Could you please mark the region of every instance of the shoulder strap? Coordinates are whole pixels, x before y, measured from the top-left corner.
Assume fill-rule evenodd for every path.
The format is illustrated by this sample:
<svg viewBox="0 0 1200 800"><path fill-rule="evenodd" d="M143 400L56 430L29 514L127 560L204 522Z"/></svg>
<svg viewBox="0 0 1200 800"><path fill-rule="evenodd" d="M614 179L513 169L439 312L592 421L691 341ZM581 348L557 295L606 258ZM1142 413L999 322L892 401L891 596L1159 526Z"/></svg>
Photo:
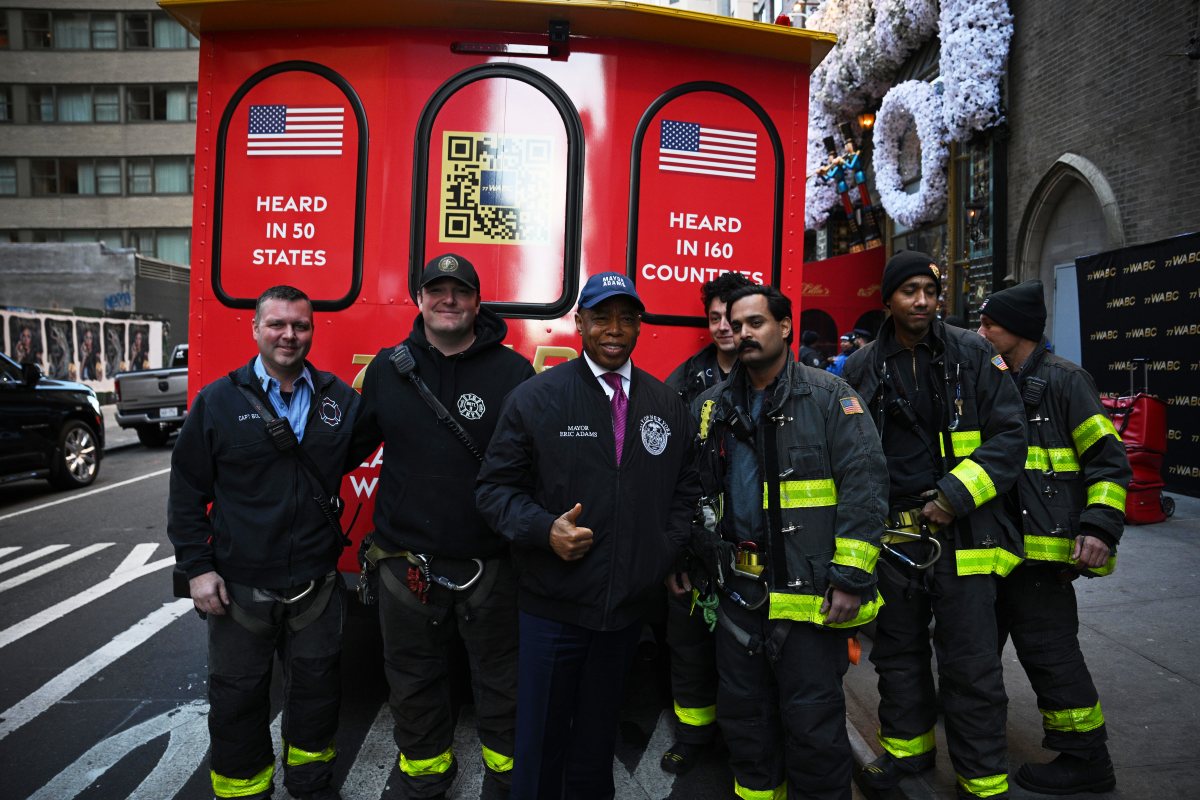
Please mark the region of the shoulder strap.
<svg viewBox="0 0 1200 800"><path fill-rule="evenodd" d="M415 371L416 363L406 344L398 344L389 358L399 375L410 380L423 400L433 411L439 422L445 424L459 441L467 448L478 461L483 462L483 454L474 440L466 429L454 419Z"/></svg>
<svg viewBox="0 0 1200 800"><path fill-rule="evenodd" d="M336 534L341 547L347 546L352 543L343 530L339 521L339 515L341 502L340 498L332 499L326 496L321 488L320 471L310 455L300 446L293 433L292 440L296 444L289 449L298 457L303 472L309 484L315 500L332 529ZM276 420L278 416L272 412L250 388L234 380L231 375L230 380L248 401L251 407L266 424ZM275 435L268 424L268 429L274 441Z"/></svg>

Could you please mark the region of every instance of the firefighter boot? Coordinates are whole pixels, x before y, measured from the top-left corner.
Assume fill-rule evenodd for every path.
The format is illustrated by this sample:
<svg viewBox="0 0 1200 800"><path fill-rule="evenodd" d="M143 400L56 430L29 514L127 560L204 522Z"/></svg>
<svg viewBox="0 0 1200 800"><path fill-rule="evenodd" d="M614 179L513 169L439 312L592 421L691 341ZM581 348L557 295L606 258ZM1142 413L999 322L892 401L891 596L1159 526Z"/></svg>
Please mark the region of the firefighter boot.
<svg viewBox="0 0 1200 800"><path fill-rule="evenodd" d="M905 777L931 769L935 766L936 753L932 751L924 754L898 759L886 752L874 761L864 766L859 775L861 784L873 790L882 792L894 788Z"/></svg>
<svg viewBox="0 0 1200 800"><path fill-rule="evenodd" d="M685 775L702 760L709 752L712 746L710 743L692 743L680 741L672 745L662 756L660 766L664 771L678 776Z"/></svg>
<svg viewBox="0 0 1200 800"><path fill-rule="evenodd" d="M1043 794L1064 795L1085 792L1099 793L1112 791L1116 784L1112 762L1106 749L1091 759L1061 752L1053 761L1043 764L1024 764L1016 773L1016 782L1022 787L1030 791Z"/></svg>

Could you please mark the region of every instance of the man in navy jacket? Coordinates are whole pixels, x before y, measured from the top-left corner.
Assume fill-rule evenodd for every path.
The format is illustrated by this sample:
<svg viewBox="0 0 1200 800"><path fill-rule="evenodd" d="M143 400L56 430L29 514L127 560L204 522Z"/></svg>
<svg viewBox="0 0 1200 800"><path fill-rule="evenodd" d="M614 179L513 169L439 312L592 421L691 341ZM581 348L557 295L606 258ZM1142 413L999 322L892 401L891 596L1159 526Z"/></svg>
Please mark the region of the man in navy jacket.
<svg viewBox="0 0 1200 800"><path fill-rule="evenodd" d="M517 730L512 788L514 798L613 798L612 761L624 679L639 638L642 621L688 538L699 487L694 461L693 422L678 393L631 363L644 307L629 278L614 272L592 276L581 293L576 321L585 356L541 374L517 387L506 401L480 473L476 495L480 513L512 543L519 584L520 635Z"/></svg>

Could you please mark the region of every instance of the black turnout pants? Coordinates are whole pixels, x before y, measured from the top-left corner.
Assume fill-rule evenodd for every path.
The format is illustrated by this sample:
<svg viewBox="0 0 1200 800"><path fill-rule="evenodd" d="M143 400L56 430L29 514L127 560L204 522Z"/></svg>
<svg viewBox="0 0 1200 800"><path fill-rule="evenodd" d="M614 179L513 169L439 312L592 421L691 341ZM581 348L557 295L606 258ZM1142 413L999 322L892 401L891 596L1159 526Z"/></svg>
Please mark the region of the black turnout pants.
<svg viewBox="0 0 1200 800"><path fill-rule="evenodd" d="M511 777L516 707L516 687L518 643L515 578L508 558L485 560L485 576L470 589L458 593L432 584L424 604L407 587L408 560L399 557L380 560L381 580L379 607L386 675L390 690L389 701L395 723L394 737L400 753L399 776L408 797L428 797L449 790L458 769L451 755L455 723L452 711L449 659L455 637L461 638L467 652L486 777L507 787ZM431 565L435 572L454 569L453 579L464 583L474 571L473 561L452 563L435 557Z"/></svg>
<svg viewBox="0 0 1200 800"><path fill-rule="evenodd" d="M943 556L923 575L889 560L878 569L880 591L886 603L879 613L870 657L879 677L881 743L894 758L918 757L933 752L937 705L932 671L929 623L935 621L933 645L937 655L938 675L949 754L961 786L970 793L987 792L1006 785L1007 766L1005 733L1007 700L996 642L995 602L997 578L993 575L957 576L953 548L944 544Z"/></svg>
<svg viewBox="0 0 1200 800"><path fill-rule="evenodd" d="M788 797L810 800L850 800L853 762L847 733L842 679L848 667L847 631L820 628L811 624L767 620L767 606L747 612L722 595L719 612L749 635L769 639L777 624L790 626L777 658L760 648L752 655L723 624L716 628L716 655L719 679L717 710L721 731L729 750L736 794L772 791L787 783Z"/></svg>
<svg viewBox="0 0 1200 800"><path fill-rule="evenodd" d="M282 730L286 788L296 794L315 791L330 785L336 751L334 744L341 698L340 658L345 607L341 578L334 574L322 580L333 582L322 612L300 630L294 630L287 622L309 612L323 597L319 590L291 606L270 599L248 587L226 583L232 599L245 613L278 629L273 638L247 629L230 614L208 616L211 763L214 793L219 797L257 796L262 788L269 797L275 757L270 736L270 687L274 658L278 655L283 671Z"/></svg>
<svg viewBox="0 0 1200 800"><path fill-rule="evenodd" d="M670 651L671 685L676 717L676 741L692 744L708 744L714 740L716 733L716 722L717 674L715 656L715 638L705 622L702 609L698 606L692 611L692 594L677 596L667 591L667 641Z"/></svg>
<svg viewBox="0 0 1200 800"><path fill-rule="evenodd" d="M1043 719L1045 748L1086 758L1105 755L1107 735L1096 688L1086 665L1078 640L1078 613L1073 583L1061 577L1065 565L1027 560L999 584L997 610L1000 650L1010 635L1017 654L1034 690Z"/></svg>

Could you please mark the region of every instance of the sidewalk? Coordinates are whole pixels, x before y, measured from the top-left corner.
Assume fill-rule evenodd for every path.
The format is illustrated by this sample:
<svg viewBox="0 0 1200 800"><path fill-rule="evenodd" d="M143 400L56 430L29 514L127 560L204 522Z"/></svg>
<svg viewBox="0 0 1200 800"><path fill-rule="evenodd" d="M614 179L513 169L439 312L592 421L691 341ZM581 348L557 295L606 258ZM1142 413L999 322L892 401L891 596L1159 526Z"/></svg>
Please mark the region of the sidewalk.
<svg viewBox="0 0 1200 800"><path fill-rule="evenodd" d="M1105 578L1076 581L1080 620L1080 641L1090 671L1098 687L1109 734L1109 748L1116 768L1117 790L1104 798L1134 799L1195 796L1200 772L1196 741L1200 741L1200 537L1200 499L1173 495L1177 505L1174 516L1157 525L1126 527L1116 572ZM1026 761L1050 761L1056 755L1041 748L1041 720L1036 701L1010 643L1003 656L1008 702L1010 773ZM876 739L878 697L874 670L867 658L871 642L864 640L862 663L848 672L845 682L849 720L875 754L882 752ZM955 779L945 743L943 723L938 721L938 768L921 776L906 779L894 796L923 800L955 798ZM1023 790L1010 779L1010 795L1014 800L1047 797Z"/></svg>
<svg viewBox="0 0 1200 800"><path fill-rule="evenodd" d="M100 407L104 416L105 430L105 443L104 452L107 454L117 450L140 445L136 431L132 429L122 429L116 422L117 407L114 403Z"/></svg>

